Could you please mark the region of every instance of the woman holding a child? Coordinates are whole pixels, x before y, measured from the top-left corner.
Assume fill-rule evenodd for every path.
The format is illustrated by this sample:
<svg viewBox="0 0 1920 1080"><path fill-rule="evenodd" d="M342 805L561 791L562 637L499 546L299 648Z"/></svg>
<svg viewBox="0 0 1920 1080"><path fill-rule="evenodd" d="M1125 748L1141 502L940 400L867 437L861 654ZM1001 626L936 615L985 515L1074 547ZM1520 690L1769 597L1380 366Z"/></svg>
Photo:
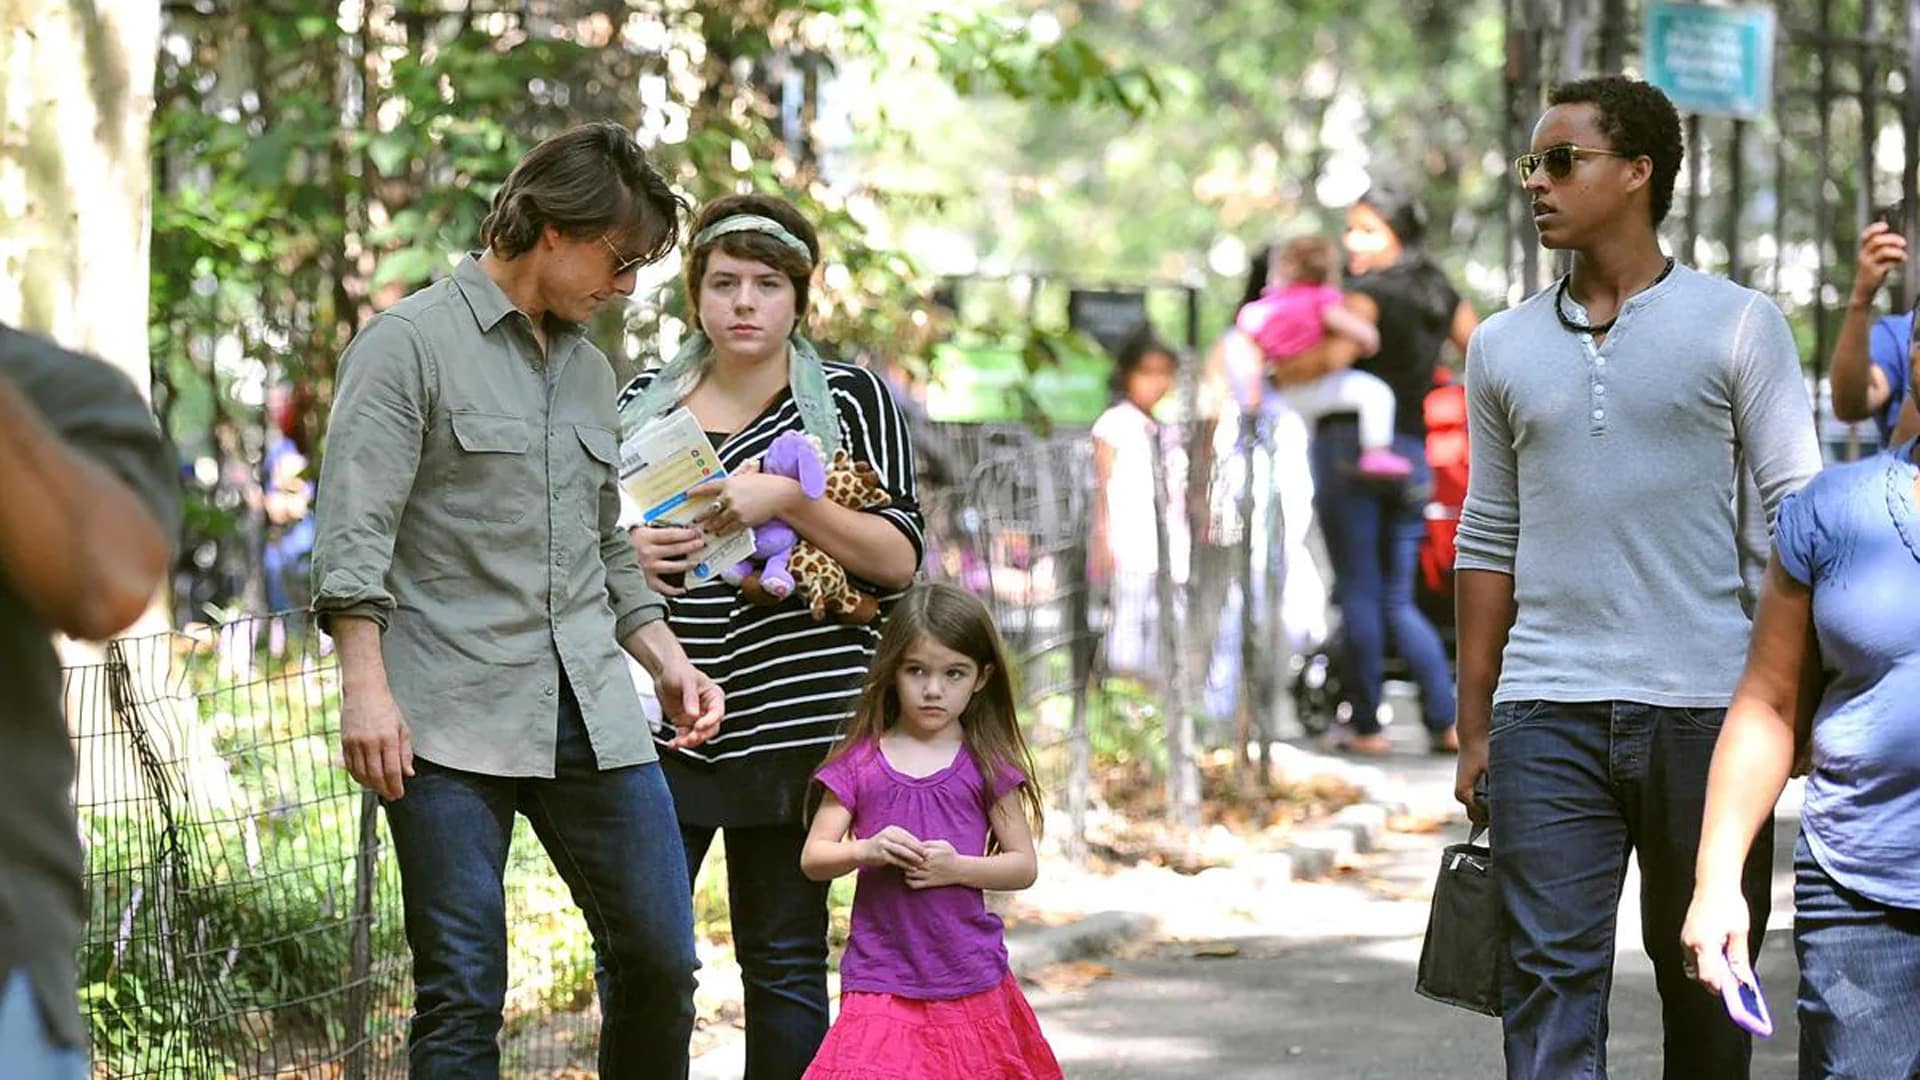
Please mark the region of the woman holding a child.
<svg viewBox="0 0 1920 1080"><path fill-rule="evenodd" d="M823 362L801 333L820 250L815 230L791 204L772 196L743 195L717 199L700 212L686 258L686 288L694 333L679 356L634 380L620 396L626 435L684 405L698 420L728 472L707 515L695 529L638 527L631 532L640 564L668 604L670 624L694 665L725 689L728 710L719 734L695 750L675 750L658 740L693 877L718 831L724 829L731 921L745 991L747 1080L800 1078L828 1030L826 884L809 881L800 871L807 785L852 708L877 644L880 621L815 620L800 589L772 604L751 602L739 588L717 578L696 584L685 576L706 539L778 520L842 567L851 583L887 607L915 577L924 544L907 423L880 377L856 366ZM758 469L770 446L784 433L804 433L829 463L838 449L874 470L889 505L860 511L808 496L797 480Z"/></svg>
<svg viewBox="0 0 1920 1080"><path fill-rule="evenodd" d="M1416 199L1377 185L1349 210L1344 244L1351 279L1337 300L1323 292L1313 299L1327 332L1281 360L1268 355L1271 381L1291 398L1307 399L1320 415L1312 443L1315 503L1335 571L1335 597L1343 619L1338 669L1352 720L1341 747L1357 753L1378 754L1389 749L1377 715L1382 698L1384 658L1389 637L1419 683L1422 718L1436 753L1455 750L1453 686L1444 643L1413 601L1419 548L1425 533L1423 493L1432 483L1425 451L1424 404L1445 344L1464 351L1478 318L1419 248L1427 220ZM1380 417L1382 384L1390 401L1391 421ZM1295 280L1296 305L1307 303ZM1348 327L1354 321L1373 334Z"/></svg>

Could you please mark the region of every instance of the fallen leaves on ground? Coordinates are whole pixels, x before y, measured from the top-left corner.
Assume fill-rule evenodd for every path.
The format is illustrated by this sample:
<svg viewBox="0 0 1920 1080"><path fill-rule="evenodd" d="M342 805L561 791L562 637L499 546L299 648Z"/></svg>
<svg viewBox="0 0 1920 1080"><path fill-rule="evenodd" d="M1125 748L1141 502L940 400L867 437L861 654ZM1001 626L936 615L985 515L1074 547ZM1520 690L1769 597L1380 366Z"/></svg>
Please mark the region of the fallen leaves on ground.
<svg viewBox="0 0 1920 1080"><path fill-rule="evenodd" d="M1410 835L1429 835L1438 833L1454 825L1454 819L1421 815L1406 814L1389 816L1386 828L1392 832Z"/></svg>
<svg viewBox="0 0 1920 1080"><path fill-rule="evenodd" d="M1294 782L1261 781L1252 768L1238 769L1231 754L1211 756L1201 761L1200 829L1188 830L1170 823L1166 814L1165 780L1140 764L1108 769L1096 780L1105 811L1089 830L1089 846L1100 861L1122 866L1147 863L1189 874L1234 862L1245 855L1285 849L1293 830L1302 823L1318 820L1359 801L1360 793L1343 779L1317 775Z"/></svg>
<svg viewBox="0 0 1920 1080"><path fill-rule="evenodd" d="M1082 989L1094 982L1110 978L1114 975L1114 969L1106 964L1088 960L1078 960L1049 965L1039 970L1031 980L1036 987L1051 993Z"/></svg>

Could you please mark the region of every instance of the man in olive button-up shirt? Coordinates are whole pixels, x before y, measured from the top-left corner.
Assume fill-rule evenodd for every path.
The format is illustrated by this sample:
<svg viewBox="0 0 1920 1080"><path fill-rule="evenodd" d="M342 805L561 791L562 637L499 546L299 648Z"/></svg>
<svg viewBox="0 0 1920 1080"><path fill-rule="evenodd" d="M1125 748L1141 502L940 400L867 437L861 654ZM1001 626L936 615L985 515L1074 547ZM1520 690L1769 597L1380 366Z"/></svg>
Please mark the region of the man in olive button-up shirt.
<svg viewBox="0 0 1920 1080"><path fill-rule="evenodd" d="M328 437L315 561L315 607L332 627L348 616L369 620L383 630L382 651L391 687L417 753L439 764L497 776L552 777L554 769L556 697L561 680L572 685L601 768L643 763L656 758L618 643L664 628L662 602L646 584L618 518L616 389L608 362L573 326L555 325L543 358L527 320L475 257L468 256L448 279L415 293L372 320L348 350ZM662 634L656 646L673 654L674 639Z"/></svg>
<svg viewBox="0 0 1920 1080"><path fill-rule="evenodd" d="M338 643L343 675L342 741L348 770L383 797L400 867L416 987L409 1070L412 1077L495 1077L506 980L503 875L515 812L527 815L588 919L603 968L601 1076L684 1076L691 1030L694 959L690 891L675 815L621 648L650 671L681 746L710 738L722 715L721 691L686 660L618 522L618 424L612 368L579 327L607 298L632 291L636 268L671 251L681 206L624 129L604 123L573 129L536 146L506 180L481 231L486 250L370 321L344 355L319 487L314 609Z"/></svg>

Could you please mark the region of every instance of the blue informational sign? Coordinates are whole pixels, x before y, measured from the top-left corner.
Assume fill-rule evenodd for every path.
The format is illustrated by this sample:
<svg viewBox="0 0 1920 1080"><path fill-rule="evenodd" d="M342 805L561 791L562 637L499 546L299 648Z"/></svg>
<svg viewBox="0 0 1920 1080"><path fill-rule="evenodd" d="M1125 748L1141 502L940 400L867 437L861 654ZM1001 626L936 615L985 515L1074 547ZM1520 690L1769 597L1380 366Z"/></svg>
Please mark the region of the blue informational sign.
<svg viewBox="0 0 1920 1080"><path fill-rule="evenodd" d="M1699 4L1654 1L1646 7L1646 80L1664 91L1682 112L1747 119L1756 119L1770 110L1776 20L1772 8L1707 6Z"/></svg>

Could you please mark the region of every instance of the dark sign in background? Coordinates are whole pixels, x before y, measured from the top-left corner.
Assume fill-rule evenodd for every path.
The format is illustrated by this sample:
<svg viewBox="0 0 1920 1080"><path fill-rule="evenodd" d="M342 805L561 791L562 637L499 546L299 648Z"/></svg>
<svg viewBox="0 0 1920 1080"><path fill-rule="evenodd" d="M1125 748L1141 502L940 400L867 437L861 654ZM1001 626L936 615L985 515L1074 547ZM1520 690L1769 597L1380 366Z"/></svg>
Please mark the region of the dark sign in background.
<svg viewBox="0 0 1920 1080"><path fill-rule="evenodd" d="M1086 333L1099 343L1111 355L1117 355L1122 342L1147 319L1145 292L1137 290L1088 289L1072 289L1069 294L1068 309L1069 326Z"/></svg>

